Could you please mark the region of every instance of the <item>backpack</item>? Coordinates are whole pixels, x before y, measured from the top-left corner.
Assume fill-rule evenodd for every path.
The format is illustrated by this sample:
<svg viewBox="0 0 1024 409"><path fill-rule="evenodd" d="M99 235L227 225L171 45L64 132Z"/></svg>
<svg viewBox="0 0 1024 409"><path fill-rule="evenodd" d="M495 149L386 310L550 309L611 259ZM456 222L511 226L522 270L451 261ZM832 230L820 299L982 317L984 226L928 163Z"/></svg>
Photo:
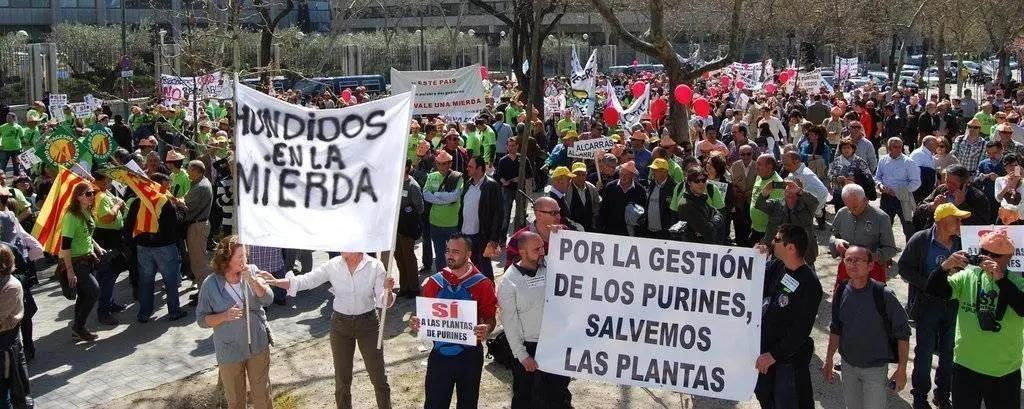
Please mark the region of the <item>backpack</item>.
<svg viewBox="0 0 1024 409"><path fill-rule="evenodd" d="M502 365L507 369L512 369L515 359L510 347L508 340L503 328L499 328L486 340L487 352L487 357L493 359L493 361Z"/></svg>
<svg viewBox="0 0 1024 409"><path fill-rule="evenodd" d="M435 298L454 300L473 300L470 289L487 278L482 274L477 272L467 278L457 285L451 285L443 276L440 272L429 277L441 288ZM455 356L461 353L467 347L464 345L438 341L434 341L434 349L444 356Z"/></svg>
<svg viewBox="0 0 1024 409"><path fill-rule="evenodd" d="M882 319L891 353L888 363L897 363L898 350L897 339L892 336L892 323L890 318L887 313L884 296L884 292L885 286L872 279L869 279L876 311ZM842 323L839 319L839 314L841 305L847 291L847 284L850 280L845 280L838 283L839 292L834 298L831 309L831 315L832 321L836 327L842 330Z"/></svg>

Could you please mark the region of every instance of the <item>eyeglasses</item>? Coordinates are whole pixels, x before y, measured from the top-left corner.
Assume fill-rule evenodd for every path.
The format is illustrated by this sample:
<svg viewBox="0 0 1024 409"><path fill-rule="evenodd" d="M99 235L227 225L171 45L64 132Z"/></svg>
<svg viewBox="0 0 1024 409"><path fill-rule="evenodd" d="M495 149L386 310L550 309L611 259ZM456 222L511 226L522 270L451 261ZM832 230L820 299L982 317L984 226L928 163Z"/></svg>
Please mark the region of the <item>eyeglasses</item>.
<svg viewBox="0 0 1024 409"><path fill-rule="evenodd" d="M534 209L536 213L537 212L547 214L553 216L561 215L560 214L560 210L548 210Z"/></svg>
<svg viewBox="0 0 1024 409"><path fill-rule="evenodd" d="M88 197L92 197L95 195L95 191L87 191L82 194L82 196Z"/></svg>
<svg viewBox="0 0 1024 409"><path fill-rule="evenodd" d="M700 177L702 178L695 178L689 179L689 182L694 183L702 184L707 182L708 179L706 178Z"/></svg>
<svg viewBox="0 0 1024 409"><path fill-rule="evenodd" d="M850 264L865 263L869 261L868 259L859 258L853 257L847 257L843 258L844 263Z"/></svg>

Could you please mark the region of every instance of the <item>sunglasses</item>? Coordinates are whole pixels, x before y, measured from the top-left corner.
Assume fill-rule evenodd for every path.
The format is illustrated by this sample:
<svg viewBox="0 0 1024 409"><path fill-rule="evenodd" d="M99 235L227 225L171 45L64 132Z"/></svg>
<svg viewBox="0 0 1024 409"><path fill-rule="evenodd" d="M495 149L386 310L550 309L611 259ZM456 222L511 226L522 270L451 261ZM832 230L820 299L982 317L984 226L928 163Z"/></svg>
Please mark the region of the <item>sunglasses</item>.
<svg viewBox="0 0 1024 409"><path fill-rule="evenodd" d="M95 191L87 191L82 194L82 196L88 197L92 197L95 195Z"/></svg>
<svg viewBox="0 0 1024 409"><path fill-rule="evenodd" d="M693 178L689 179L689 182L694 183L702 184L707 182L708 179L706 178L700 177L702 178Z"/></svg>

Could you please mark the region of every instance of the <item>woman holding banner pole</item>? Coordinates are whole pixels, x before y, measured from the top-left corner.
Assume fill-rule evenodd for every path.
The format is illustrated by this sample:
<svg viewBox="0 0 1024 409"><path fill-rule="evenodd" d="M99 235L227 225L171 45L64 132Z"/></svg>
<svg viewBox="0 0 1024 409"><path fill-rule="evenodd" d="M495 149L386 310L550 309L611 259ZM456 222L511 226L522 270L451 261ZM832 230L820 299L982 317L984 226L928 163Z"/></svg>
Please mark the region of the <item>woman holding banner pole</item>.
<svg viewBox="0 0 1024 409"><path fill-rule="evenodd" d="M394 302L394 279L389 276L382 262L364 253L356 252L342 252L340 256L332 258L309 273L297 277L289 271L284 279L277 279L268 273L261 272L260 276L272 286L287 289L287 296L295 296L298 291L315 288L329 281L334 295L330 339L335 372L335 396L337 409L352 409L351 387L355 346L358 346L375 392L377 407L383 409L391 409L391 392L386 373L382 349L377 348L379 320L377 309L389 308Z"/></svg>

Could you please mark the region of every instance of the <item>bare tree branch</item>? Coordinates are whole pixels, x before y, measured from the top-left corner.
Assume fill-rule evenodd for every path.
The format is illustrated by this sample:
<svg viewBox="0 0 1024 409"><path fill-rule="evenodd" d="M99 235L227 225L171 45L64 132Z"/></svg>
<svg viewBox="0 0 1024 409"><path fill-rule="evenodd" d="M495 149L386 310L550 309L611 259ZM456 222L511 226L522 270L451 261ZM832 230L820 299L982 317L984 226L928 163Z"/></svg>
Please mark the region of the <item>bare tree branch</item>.
<svg viewBox="0 0 1024 409"><path fill-rule="evenodd" d="M634 48L643 53L654 56L658 55L656 48L649 42L643 40L636 35L628 31L616 15L610 4L603 0L590 0L590 2L597 10L605 20L611 27L614 33L625 41Z"/></svg>
<svg viewBox="0 0 1024 409"><path fill-rule="evenodd" d="M740 34L740 17L742 13L744 0L733 0L732 12L729 25L728 50L724 56L708 63L693 71L690 79L694 78L702 73L721 69L737 58L740 46L739 42Z"/></svg>
<svg viewBox="0 0 1024 409"><path fill-rule="evenodd" d="M497 10L491 5L487 3L483 0L468 0L470 4L472 4L480 8L484 11L498 19L504 23L509 26L513 26L514 22L503 12Z"/></svg>

